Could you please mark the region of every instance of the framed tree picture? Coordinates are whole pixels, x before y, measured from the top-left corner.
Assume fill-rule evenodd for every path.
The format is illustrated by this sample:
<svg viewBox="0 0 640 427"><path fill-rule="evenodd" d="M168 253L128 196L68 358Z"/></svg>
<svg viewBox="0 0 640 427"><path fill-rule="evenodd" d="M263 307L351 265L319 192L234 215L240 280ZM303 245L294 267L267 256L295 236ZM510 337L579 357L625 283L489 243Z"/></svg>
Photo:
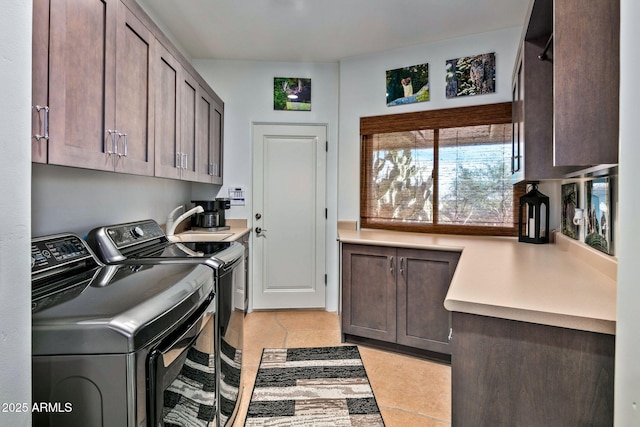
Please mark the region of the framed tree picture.
<svg viewBox="0 0 640 427"><path fill-rule="evenodd" d="M273 88L274 110L303 111L311 111L311 78L295 78L275 77Z"/></svg>
<svg viewBox="0 0 640 427"><path fill-rule="evenodd" d="M454 98L464 96L468 96L493 93L495 92L495 82L496 66L495 53L484 54L448 60L446 62L446 98Z"/></svg>

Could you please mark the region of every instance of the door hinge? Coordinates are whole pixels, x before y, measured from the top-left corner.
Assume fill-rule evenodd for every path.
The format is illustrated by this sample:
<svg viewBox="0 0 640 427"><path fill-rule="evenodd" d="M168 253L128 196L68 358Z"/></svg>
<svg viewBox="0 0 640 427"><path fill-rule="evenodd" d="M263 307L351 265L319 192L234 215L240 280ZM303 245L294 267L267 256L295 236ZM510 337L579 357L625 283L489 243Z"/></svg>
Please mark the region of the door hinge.
<svg viewBox="0 0 640 427"><path fill-rule="evenodd" d="M325 219L328 219L328 210L329 209L325 208Z"/></svg>
<svg viewBox="0 0 640 427"><path fill-rule="evenodd" d="M324 276L324 281L326 287L328 279L327 274L324 275Z"/></svg>
<svg viewBox="0 0 640 427"><path fill-rule="evenodd" d="M328 139L326 142L326 147L325 151L328 152Z"/></svg>

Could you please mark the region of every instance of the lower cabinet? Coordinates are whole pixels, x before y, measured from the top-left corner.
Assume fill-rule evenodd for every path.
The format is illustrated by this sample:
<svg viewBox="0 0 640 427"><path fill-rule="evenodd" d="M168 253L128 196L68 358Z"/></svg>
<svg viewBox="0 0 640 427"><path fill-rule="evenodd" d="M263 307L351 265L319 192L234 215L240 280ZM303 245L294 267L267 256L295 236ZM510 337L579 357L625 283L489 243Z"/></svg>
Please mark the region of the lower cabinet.
<svg viewBox="0 0 640 427"><path fill-rule="evenodd" d="M454 312L451 362L452 372L452 427L517 426L613 426L613 418L615 337L610 335L469 314Z"/></svg>
<svg viewBox="0 0 640 427"><path fill-rule="evenodd" d="M342 333L346 336L365 338L443 354L450 354L449 339L451 328L450 314L444 307L444 300L460 255L456 252L389 247L355 244L343 244L342 251Z"/></svg>

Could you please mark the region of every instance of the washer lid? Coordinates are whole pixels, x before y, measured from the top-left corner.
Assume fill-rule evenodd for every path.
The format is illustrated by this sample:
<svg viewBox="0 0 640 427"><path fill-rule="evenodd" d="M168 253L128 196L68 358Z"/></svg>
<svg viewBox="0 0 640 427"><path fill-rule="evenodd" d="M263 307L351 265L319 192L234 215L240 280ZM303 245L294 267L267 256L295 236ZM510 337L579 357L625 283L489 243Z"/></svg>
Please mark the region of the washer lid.
<svg viewBox="0 0 640 427"><path fill-rule="evenodd" d="M91 280L79 280L53 293L40 296L33 301L32 330L33 355L62 354L126 353L135 351L175 329L179 323L190 316L214 291L214 279L211 269L202 265L172 264L165 265L123 266L114 265L100 268ZM69 276L64 279L69 283Z"/></svg>

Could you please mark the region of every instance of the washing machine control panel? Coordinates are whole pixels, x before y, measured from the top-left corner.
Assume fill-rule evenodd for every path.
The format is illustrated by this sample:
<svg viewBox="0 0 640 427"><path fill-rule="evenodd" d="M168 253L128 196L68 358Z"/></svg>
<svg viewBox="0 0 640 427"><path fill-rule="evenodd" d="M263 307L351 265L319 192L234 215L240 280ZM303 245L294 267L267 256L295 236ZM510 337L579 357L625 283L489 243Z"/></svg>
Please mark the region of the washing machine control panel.
<svg viewBox="0 0 640 427"><path fill-rule="evenodd" d="M72 234L59 234L61 235L50 236L42 238L36 238L32 240L31 255L31 266L32 274L36 274L43 271L84 260L89 258L93 258L93 254L87 248L84 241L77 236Z"/></svg>
<svg viewBox="0 0 640 427"><path fill-rule="evenodd" d="M116 247L120 249L135 245L160 238L165 237L164 233L158 224L154 220L144 221L110 226L106 228L106 232Z"/></svg>

